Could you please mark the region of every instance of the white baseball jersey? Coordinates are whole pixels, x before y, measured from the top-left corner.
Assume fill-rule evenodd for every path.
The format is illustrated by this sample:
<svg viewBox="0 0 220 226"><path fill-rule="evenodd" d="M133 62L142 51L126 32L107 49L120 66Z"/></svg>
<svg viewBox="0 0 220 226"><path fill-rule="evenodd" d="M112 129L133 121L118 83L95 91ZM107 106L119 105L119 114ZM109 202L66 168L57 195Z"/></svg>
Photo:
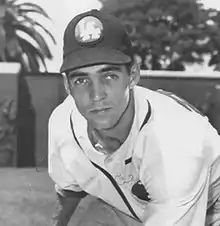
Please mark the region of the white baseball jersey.
<svg viewBox="0 0 220 226"><path fill-rule="evenodd" d="M100 153L92 146L87 133L87 122L77 109L73 98L69 95L53 112L49 121L49 162L48 166L49 174L57 185L61 188L78 192L82 190L103 200L128 215L140 220L145 226L155 226L188 225L199 226L204 225L206 211L217 199L219 192L215 192L215 186L218 181L220 173L220 138L214 128L208 123L208 119L195 112L191 107L175 96L154 91L138 86L134 88L135 114L131 130L126 140L116 152L108 156Z"/></svg>

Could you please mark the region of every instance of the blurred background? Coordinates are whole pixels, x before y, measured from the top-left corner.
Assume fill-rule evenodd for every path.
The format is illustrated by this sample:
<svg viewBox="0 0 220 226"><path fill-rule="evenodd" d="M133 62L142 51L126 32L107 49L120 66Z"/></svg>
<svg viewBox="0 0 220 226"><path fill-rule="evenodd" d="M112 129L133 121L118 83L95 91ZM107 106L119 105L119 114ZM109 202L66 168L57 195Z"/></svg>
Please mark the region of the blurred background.
<svg viewBox="0 0 220 226"><path fill-rule="evenodd" d="M63 101L66 96L59 70L62 59L62 52L63 32L68 23L75 15L90 9L99 9L111 13L120 18L125 25L134 46L136 56L141 68L141 76L140 85L151 89L165 89L175 93L197 107L207 117L220 134L220 1L214 0L79 0L62 0L62 2L54 0L0 0L0 170L0 204L0 220L0 225L47 225L54 198L51 194L52 184L46 172L47 164L47 125L50 114L57 105Z"/></svg>

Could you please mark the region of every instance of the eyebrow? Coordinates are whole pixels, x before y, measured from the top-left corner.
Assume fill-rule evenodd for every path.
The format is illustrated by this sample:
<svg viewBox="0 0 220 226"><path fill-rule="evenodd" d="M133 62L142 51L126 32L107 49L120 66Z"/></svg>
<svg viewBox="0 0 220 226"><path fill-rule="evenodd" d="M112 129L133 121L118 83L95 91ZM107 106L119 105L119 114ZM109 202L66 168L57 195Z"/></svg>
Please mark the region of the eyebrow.
<svg viewBox="0 0 220 226"><path fill-rule="evenodd" d="M107 65L109 66L106 66L98 71L100 73L111 71L116 71L121 72L121 67L112 65Z"/></svg>
<svg viewBox="0 0 220 226"><path fill-rule="evenodd" d="M119 66L112 65L108 65L104 67L97 71L99 73L103 73L111 71L116 71L121 72L121 67ZM79 77L88 77L88 73L83 72L79 71L72 71L74 72L69 72L68 75L70 78Z"/></svg>
<svg viewBox="0 0 220 226"><path fill-rule="evenodd" d="M68 74L69 78L82 77L88 77L88 74L84 72L79 71L75 71L73 72L69 72Z"/></svg>

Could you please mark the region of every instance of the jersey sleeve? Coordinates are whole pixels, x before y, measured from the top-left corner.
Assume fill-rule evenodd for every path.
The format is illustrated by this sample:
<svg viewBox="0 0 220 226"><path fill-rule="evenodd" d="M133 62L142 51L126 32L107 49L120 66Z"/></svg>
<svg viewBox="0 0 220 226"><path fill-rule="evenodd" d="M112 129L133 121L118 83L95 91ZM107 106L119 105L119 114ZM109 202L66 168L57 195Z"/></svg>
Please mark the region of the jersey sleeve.
<svg viewBox="0 0 220 226"><path fill-rule="evenodd" d="M210 172L210 167L206 158L201 154L194 154L190 155L190 152L194 149L186 150L184 153L184 149L191 146L186 144L171 146L170 142L161 144L153 140L148 138L148 146L144 147L148 150L154 150L145 152L143 158L140 168L140 177L141 181L149 195L150 200L147 204L144 217L144 226L155 226L153 225L161 226L198 226L205 225L206 211L207 207ZM200 143L202 148L203 139ZM177 151L178 146L180 151ZM165 147L167 150L163 151Z"/></svg>
<svg viewBox="0 0 220 226"><path fill-rule="evenodd" d="M204 225L205 221L206 212L207 204L208 188L209 180L209 171L207 167L199 160L190 160L184 161L182 158L182 162L176 162L175 167L169 167L173 172L168 176L172 177L173 183L165 179L165 183L164 188L160 189L163 191L157 191L158 193L161 192L161 194L152 194L155 192L149 192L152 199L148 206L146 210L145 221L145 226L151 226L155 225L160 226L174 226L172 225L181 226L199 226ZM155 185L148 184L146 186L146 190L148 189L152 190ZM184 168L183 163L186 163L185 167Z"/></svg>
<svg viewBox="0 0 220 226"><path fill-rule="evenodd" d="M49 120L48 127L48 171L49 175L55 183L55 188L57 192L61 194L62 192L60 191L64 190L67 191L71 191L78 192L76 193L82 192L82 190L77 184L71 173L67 170L64 163L60 152L60 148L58 144L60 138L59 137L58 128L59 128L56 124L56 122L53 117L53 115L51 116Z"/></svg>
<svg viewBox="0 0 220 226"><path fill-rule="evenodd" d="M204 145L205 149L207 153L211 153L210 161L212 162L211 167L210 183L209 194L208 204L207 211L206 224L215 226L220 225L220 137L216 130L210 125L209 125L207 130L207 134Z"/></svg>

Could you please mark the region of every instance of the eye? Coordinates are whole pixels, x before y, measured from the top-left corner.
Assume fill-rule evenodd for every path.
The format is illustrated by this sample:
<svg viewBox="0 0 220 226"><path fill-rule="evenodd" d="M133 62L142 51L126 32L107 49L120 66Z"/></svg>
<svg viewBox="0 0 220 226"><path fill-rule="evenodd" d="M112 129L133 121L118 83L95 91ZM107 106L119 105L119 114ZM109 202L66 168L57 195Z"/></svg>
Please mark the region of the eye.
<svg viewBox="0 0 220 226"><path fill-rule="evenodd" d="M111 79L117 79L119 77L114 73L108 73L110 74L106 74L105 77L106 79L111 80L109 79L113 80Z"/></svg>
<svg viewBox="0 0 220 226"><path fill-rule="evenodd" d="M74 78L73 84L76 85L85 85L89 83L89 79L87 78L76 78L75 80Z"/></svg>

